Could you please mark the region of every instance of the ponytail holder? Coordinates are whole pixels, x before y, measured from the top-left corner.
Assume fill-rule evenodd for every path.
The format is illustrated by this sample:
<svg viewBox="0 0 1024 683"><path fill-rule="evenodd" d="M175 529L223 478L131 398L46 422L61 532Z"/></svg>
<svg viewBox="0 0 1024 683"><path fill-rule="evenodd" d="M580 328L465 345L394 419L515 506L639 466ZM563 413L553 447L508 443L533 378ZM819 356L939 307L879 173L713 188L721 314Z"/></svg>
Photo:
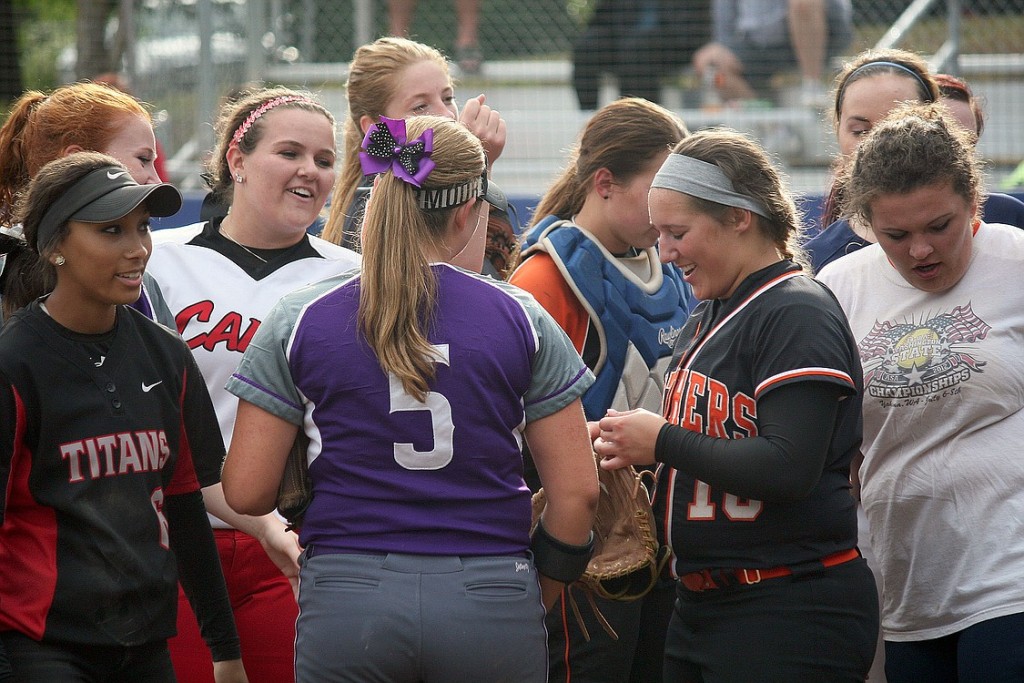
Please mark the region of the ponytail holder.
<svg viewBox="0 0 1024 683"><path fill-rule="evenodd" d="M373 175L385 172L390 169L396 177L418 188L437 165L429 158L433 147L433 128L426 129L420 137L408 143L406 139L406 120L397 120L381 117L379 122L371 126L364 137L359 156L363 175Z"/></svg>

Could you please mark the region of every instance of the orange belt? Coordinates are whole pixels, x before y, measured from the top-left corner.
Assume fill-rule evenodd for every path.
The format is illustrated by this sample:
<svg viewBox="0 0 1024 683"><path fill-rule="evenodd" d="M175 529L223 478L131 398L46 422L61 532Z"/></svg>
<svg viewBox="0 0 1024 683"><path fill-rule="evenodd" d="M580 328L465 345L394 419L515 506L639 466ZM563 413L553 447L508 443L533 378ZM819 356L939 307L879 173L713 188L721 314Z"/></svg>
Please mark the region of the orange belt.
<svg viewBox="0 0 1024 683"><path fill-rule="evenodd" d="M720 569L714 570L706 569L686 574L679 578L683 586L693 592L701 592L737 584L746 585L754 585L764 580L793 575L795 573L808 573L815 570L839 565L861 557L857 547L831 554L815 561L803 564L795 571L791 566L780 566L767 569Z"/></svg>

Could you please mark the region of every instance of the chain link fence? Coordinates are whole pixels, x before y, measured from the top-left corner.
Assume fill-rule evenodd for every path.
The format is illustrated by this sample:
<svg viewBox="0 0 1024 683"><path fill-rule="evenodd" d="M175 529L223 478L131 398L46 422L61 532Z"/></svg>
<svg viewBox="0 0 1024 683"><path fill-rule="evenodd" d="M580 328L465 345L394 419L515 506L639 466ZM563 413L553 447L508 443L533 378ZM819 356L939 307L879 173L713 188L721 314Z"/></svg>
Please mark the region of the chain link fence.
<svg viewBox="0 0 1024 683"><path fill-rule="evenodd" d="M474 51L465 45L473 0L418 0L408 27L409 36L437 47L451 57L461 99L483 92L509 123L509 144L495 172L513 196L538 197L563 162L566 150L592 110L622 93L646 95L679 112L692 130L720 123L750 131L780 159L800 193L822 193L835 147L826 101L813 106L800 100L802 82L794 67L757 83L757 97L732 104L722 102L693 74L692 51L711 39L711 0L478 0ZM245 83L259 81L306 87L318 92L341 120L345 113L344 82L347 62L356 46L395 29L394 7L385 0L78 0L0 0L0 97L9 102L25 88L46 88L105 71L120 71L128 77L135 94L152 105L173 179L185 189L199 187L200 158L212 143L211 120L220 100ZM852 0L852 33L847 45L828 63L834 69L846 57L885 40L931 57L938 53L941 68L966 78L986 109L986 130L978 149L991 163L992 185L998 185L1024 156L1024 0ZM83 12L93 19L90 27L83 28Z"/></svg>

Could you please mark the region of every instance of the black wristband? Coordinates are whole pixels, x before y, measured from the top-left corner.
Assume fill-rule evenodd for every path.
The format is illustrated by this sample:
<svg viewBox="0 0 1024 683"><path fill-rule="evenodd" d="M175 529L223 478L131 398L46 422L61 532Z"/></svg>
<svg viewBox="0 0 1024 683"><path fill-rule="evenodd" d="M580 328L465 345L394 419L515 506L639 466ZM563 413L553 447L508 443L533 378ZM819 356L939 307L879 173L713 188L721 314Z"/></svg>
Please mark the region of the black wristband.
<svg viewBox="0 0 1024 683"><path fill-rule="evenodd" d="M550 535L543 525L539 519L531 540L531 548L534 558L534 564L539 572L549 578L565 583L571 583L579 579L586 569L594 550L594 534L591 530L587 543L580 545L568 544Z"/></svg>

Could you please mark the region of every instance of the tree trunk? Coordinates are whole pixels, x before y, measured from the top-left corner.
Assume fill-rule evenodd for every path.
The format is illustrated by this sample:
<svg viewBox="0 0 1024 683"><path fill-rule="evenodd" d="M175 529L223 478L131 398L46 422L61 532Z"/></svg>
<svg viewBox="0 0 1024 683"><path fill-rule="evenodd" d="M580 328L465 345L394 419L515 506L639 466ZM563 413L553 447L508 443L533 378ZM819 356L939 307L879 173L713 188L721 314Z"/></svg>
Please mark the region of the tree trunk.
<svg viewBox="0 0 1024 683"><path fill-rule="evenodd" d="M18 39L12 0L0 0L0 108L6 108L6 103L20 96L22 92L22 84L20 70Z"/></svg>
<svg viewBox="0 0 1024 683"><path fill-rule="evenodd" d="M107 19L116 6L116 0L78 0L77 35L77 56L75 70L77 79L90 78L99 73L119 70L120 54L112 54L105 44L104 38Z"/></svg>

